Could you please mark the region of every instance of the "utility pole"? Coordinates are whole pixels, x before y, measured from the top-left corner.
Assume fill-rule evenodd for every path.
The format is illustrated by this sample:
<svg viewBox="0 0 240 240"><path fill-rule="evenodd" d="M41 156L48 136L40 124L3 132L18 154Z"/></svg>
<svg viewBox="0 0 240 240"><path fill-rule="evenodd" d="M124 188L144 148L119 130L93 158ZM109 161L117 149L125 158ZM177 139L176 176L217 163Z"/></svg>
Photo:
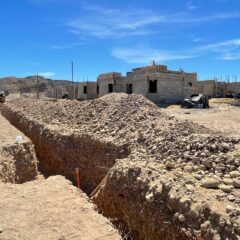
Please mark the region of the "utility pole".
<svg viewBox="0 0 240 240"><path fill-rule="evenodd" d="M52 79L51 81L51 97L53 100L54 96L54 84Z"/></svg>
<svg viewBox="0 0 240 240"><path fill-rule="evenodd" d="M217 86L218 88L217 83L218 79L214 77L215 87L215 94L216 96L214 97L218 97L218 90Z"/></svg>
<svg viewBox="0 0 240 240"><path fill-rule="evenodd" d="M36 76L37 78L37 99L39 99L39 81L38 72Z"/></svg>
<svg viewBox="0 0 240 240"><path fill-rule="evenodd" d="M55 94L56 99L58 99L58 88L56 82L54 83L56 91Z"/></svg>
<svg viewBox="0 0 240 240"><path fill-rule="evenodd" d="M73 74L73 61L71 61L71 73L72 87L72 99L74 99L74 88L73 77L74 79Z"/></svg>

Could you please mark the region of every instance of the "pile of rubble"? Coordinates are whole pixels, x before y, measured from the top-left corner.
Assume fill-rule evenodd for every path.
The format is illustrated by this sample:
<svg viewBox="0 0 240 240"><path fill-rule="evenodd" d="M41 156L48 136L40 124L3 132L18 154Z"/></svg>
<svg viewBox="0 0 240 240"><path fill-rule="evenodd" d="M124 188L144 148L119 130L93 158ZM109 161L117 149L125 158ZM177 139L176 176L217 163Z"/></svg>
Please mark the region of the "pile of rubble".
<svg viewBox="0 0 240 240"><path fill-rule="evenodd" d="M122 144L127 144L132 151L134 157L145 159L146 154L150 160L163 163L168 170L179 167L190 173L194 172L194 176L199 180L209 177L219 181L219 184L209 184L205 180L203 185L207 187L216 187L220 185L222 179L224 184L238 187L238 184L230 184L226 179L240 177L240 158L226 153L234 151L234 146L240 142L239 139L224 136L200 125L185 121L181 121L167 115L151 102L139 95L116 94L112 94L103 97L98 100L88 101L80 103L76 101L38 102L15 103L15 106L26 113L31 117L44 123L45 124L56 125L65 130L69 129L86 134L93 135L97 138L103 138ZM239 175L235 173L239 171Z"/></svg>
<svg viewBox="0 0 240 240"><path fill-rule="evenodd" d="M176 219L179 226L176 231L181 232L178 239L183 239L187 236L192 239L200 234L204 239L214 235L215 239L221 236L235 236L236 233L240 234L240 224L239 220L240 210L239 206L240 202L239 194L240 182L240 155L239 146L240 140L229 136L224 136L205 127L186 121L182 121L168 115L147 99L140 95L110 94L99 99L82 102L64 100L53 102L30 101L25 100L7 105L13 110L23 113L31 119L51 129L62 133L71 132L91 136L102 141L109 142L123 146L127 146L131 153L126 159L119 160L109 173L109 179L99 191L95 200L104 211L111 217L122 218L124 223L134 232L133 236L144 239L144 235L153 240L155 236L164 236L166 240L172 225ZM168 218L171 224L165 228L165 233L156 233L157 225L152 223L154 212L151 217L137 215L142 208L157 210L158 203L163 206L164 218ZM215 211L219 211L217 224L211 213L205 214L206 206L202 203L207 200L210 205L208 211L213 211L214 205L221 206ZM151 218L150 223L131 222L126 215L130 212L129 205L136 211L132 216L140 220ZM202 204L194 221L191 207L196 203ZM219 227L222 221L221 214L226 217L223 227ZM118 200L128 195L128 200L124 203ZM151 236L149 224L155 229ZM136 205L141 203L141 207L134 206L136 199ZM146 229L138 230L144 225ZM121 211L113 209L121 207ZM105 200L107 195L110 200Z"/></svg>

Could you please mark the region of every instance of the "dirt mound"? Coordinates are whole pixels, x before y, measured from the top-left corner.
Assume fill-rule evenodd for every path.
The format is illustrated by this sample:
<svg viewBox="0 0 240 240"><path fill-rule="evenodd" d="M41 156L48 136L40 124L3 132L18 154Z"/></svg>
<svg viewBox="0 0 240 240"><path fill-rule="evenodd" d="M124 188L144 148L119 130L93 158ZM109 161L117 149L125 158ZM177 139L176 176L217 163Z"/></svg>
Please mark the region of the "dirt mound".
<svg viewBox="0 0 240 240"><path fill-rule="evenodd" d="M179 120L165 113L155 105L140 95L110 94L99 99L82 102L62 100L55 102L30 101L25 100L6 105L3 110L4 115L14 123L21 127L34 142L37 148L41 149L43 144L36 136L36 129L42 141L46 140L44 148L53 152L51 157L58 160L58 164L47 165L48 169L59 167L71 169L77 165L81 165L81 172L87 171L88 178L98 176L96 180L108 174L93 198L106 215L116 220L120 224L127 227L135 239L198 239L202 238L207 239L236 239L240 232L239 214L240 160L239 155L231 154L239 144L239 139L220 134L197 124ZM100 174L93 165L99 167L100 162L105 171ZM114 145L113 149L99 150L110 144ZM64 152L68 152L71 159L66 159ZM96 188L96 181L89 180ZM39 149L39 155L43 155L43 151ZM87 169L91 167L92 175ZM112 164L106 165L110 159ZM82 142L79 152L78 145ZM96 160L99 152L100 159ZM94 163L90 167L89 162ZM20 124L16 123L16 118Z"/></svg>
<svg viewBox="0 0 240 240"><path fill-rule="evenodd" d="M231 137L227 137L197 124L191 122L178 120L175 118L166 114L154 104L140 95L114 94L110 94L99 99L80 103L76 101L40 102L34 101L30 102L26 100L16 102L12 107L23 112L33 119L48 125L53 129L62 129L63 133L67 131L94 136L98 139L114 142L116 144L122 145L126 144L131 151L136 153L138 157L147 155L153 160L167 164L166 168L172 168L171 165L180 164L188 162L195 164L200 162L201 168L194 167L193 171L201 173L203 171L208 174L213 172L212 168L212 164L215 160L214 169L226 159L225 153L231 151L239 140ZM231 165L232 161L230 159L224 171L232 171L237 169L235 165ZM222 176L220 168L218 173Z"/></svg>

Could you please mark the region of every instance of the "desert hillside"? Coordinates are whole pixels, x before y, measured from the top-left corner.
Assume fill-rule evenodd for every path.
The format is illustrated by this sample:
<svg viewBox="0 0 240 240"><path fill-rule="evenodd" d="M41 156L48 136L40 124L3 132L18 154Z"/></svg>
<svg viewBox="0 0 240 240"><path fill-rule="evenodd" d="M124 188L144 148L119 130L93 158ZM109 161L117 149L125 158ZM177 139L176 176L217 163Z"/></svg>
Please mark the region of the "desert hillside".
<svg viewBox="0 0 240 240"><path fill-rule="evenodd" d="M37 77L35 76L28 76L30 77L22 78L10 77L0 78L0 91L3 91L11 93L21 93L19 92L26 93L32 93L37 91ZM70 82L65 80L57 80L47 79L43 77L38 77L39 81L39 88L40 92L44 92L49 89L53 86L61 86L65 87L70 84Z"/></svg>

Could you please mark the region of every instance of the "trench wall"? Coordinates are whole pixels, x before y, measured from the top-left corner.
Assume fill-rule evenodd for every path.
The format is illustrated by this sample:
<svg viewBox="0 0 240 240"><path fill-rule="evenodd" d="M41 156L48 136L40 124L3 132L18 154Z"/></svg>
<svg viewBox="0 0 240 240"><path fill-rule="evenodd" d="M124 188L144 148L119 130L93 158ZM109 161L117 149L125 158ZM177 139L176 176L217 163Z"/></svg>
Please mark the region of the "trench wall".
<svg viewBox="0 0 240 240"><path fill-rule="evenodd" d="M107 143L94 139L90 136L86 135L70 134L62 134L60 130L54 131L48 128L36 121L25 116L19 111L15 111L6 106L2 110L2 114L16 127L32 140L35 146L36 155L39 160L39 170L47 177L51 175L63 175L74 183L75 183L75 168L79 168L80 172L81 188L89 195L106 175L111 167L115 165L116 159L120 159L126 157L129 153L128 149L124 146L117 146L113 144Z"/></svg>
<svg viewBox="0 0 240 240"><path fill-rule="evenodd" d="M111 219L115 220L115 224L121 226L121 228L125 230L125 233L129 232L132 238L128 239L141 240L182 240L193 239L194 233L189 237L180 229L185 225L180 226L176 221L175 225L172 221L172 214L167 206L170 193L169 189L164 185L159 184L161 191L157 192L157 190L153 200L146 201L145 197L149 190L147 183L137 179L141 173L141 168L130 168L123 173L115 168L110 171L108 180L105 185L96 195L93 200L102 209L103 213ZM180 208L179 201L175 200L176 208Z"/></svg>
<svg viewBox="0 0 240 240"><path fill-rule="evenodd" d="M26 143L11 145L3 146L0 150L0 181L4 182L5 183L9 182L12 183L20 183L18 184L24 183L24 182L33 180L37 177L38 173L37 166L37 160L35 155L34 148L33 144L30 142L24 142Z"/></svg>
<svg viewBox="0 0 240 240"><path fill-rule="evenodd" d="M142 176L142 174L148 174L149 179L154 175L154 171L149 169L129 165L122 170L120 166L116 166L110 170L106 183L98 192L93 200L102 210L104 214L118 223L122 226L126 226L133 240L207 240L228 239L235 240L239 239L240 233L240 228L236 225L228 220L225 216L214 210L211 207L207 202L192 201L190 197L179 193L179 185L175 185L170 173L168 175L160 174L155 182L151 182ZM179 218L180 214L184 219ZM191 181L188 177L190 183Z"/></svg>

